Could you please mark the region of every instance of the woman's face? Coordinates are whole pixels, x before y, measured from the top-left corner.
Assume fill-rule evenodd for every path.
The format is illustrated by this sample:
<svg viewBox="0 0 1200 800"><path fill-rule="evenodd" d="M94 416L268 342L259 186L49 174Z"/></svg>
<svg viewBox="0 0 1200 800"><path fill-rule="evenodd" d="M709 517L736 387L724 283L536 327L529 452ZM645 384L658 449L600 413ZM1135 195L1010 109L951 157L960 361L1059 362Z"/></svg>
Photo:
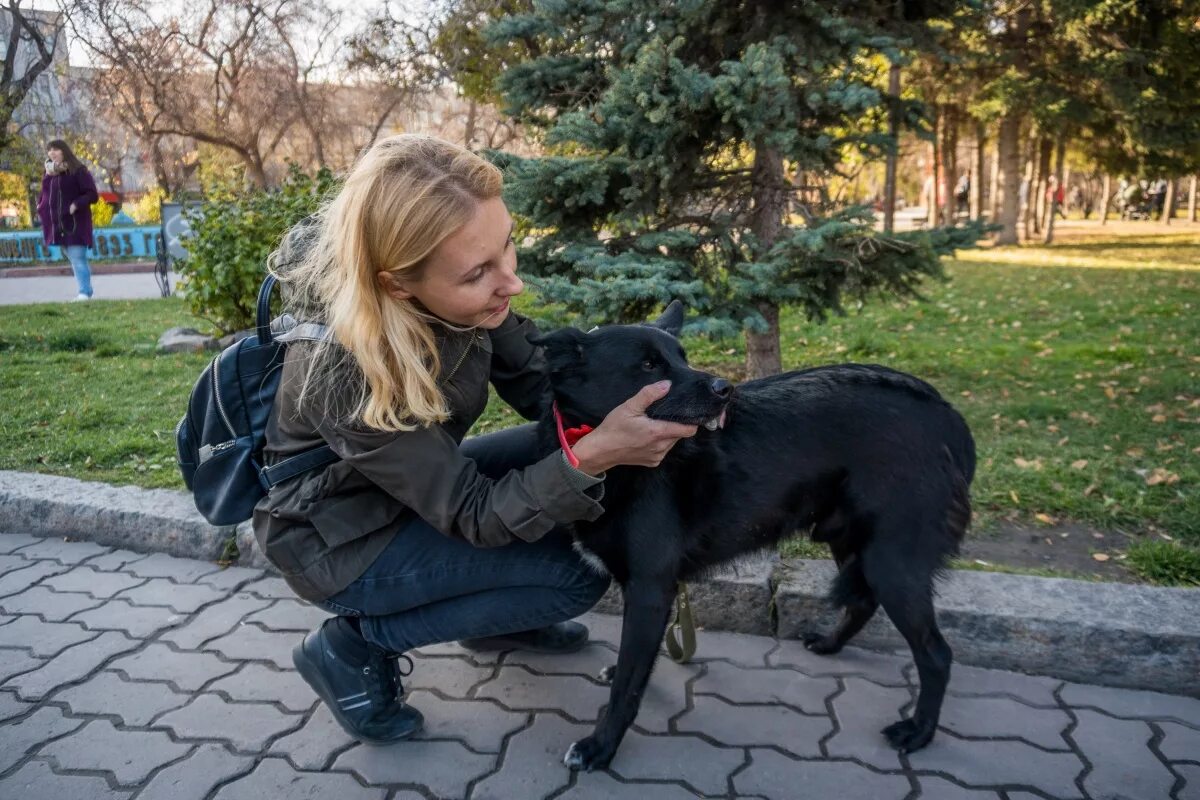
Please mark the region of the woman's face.
<svg viewBox="0 0 1200 800"><path fill-rule="evenodd" d="M510 311L508 299L521 293L524 284L516 274L515 246L512 241L513 222L502 200L496 198L478 202L473 218L441 242L430 255L418 280L397 279L387 272L378 273L379 280L391 296L403 300L417 300L431 313L448 322L461 326L494 329L506 319Z"/></svg>
<svg viewBox="0 0 1200 800"><path fill-rule="evenodd" d="M56 164L60 164L63 163L64 157L63 151L57 148L50 148L47 153L47 157Z"/></svg>

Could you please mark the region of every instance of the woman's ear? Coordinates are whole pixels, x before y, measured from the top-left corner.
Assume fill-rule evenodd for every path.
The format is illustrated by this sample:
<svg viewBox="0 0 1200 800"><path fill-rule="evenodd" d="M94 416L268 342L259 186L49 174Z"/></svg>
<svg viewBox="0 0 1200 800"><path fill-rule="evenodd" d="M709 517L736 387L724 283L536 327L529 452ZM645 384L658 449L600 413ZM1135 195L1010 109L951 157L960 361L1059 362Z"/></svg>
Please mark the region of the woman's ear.
<svg viewBox="0 0 1200 800"><path fill-rule="evenodd" d="M405 282L399 280L391 273L387 271L379 271L377 274L377 280L381 289L390 296L398 300L407 300L412 299L414 295L405 288Z"/></svg>

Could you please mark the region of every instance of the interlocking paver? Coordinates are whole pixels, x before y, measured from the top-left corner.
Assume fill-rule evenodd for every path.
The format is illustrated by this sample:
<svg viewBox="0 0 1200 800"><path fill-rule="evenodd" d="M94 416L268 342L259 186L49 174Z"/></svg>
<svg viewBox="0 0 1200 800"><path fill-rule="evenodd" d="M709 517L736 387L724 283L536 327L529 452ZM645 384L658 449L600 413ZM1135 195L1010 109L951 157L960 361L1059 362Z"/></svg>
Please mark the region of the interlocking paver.
<svg viewBox="0 0 1200 800"><path fill-rule="evenodd" d="M878 653L847 646L840 653L830 656L823 656L812 653L801 642L794 640L780 641L778 648L767 657L770 666L788 666L799 670L809 676L862 676L882 686L903 687L909 685L903 671L909 660L898 656Z"/></svg>
<svg viewBox="0 0 1200 800"><path fill-rule="evenodd" d="M221 661L216 655L209 653L187 652L176 652L164 644L155 642L134 656L121 658L111 663L108 668L123 671L131 680L171 682L182 691L194 691L215 678L221 677L234 671L239 665Z"/></svg>
<svg viewBox="0 0 1200 800"><path fill-rule="evenodd" d="M921 789L920 800L1000 800L1001 795L994 791L965 788L942 778L930 776L921 776L918 780Z"/></svg>
<svg viewBox="0 0 1200 800"><path fill-rule="evenodd" d="M289 631L306 633L314 629L332 615L314 605L297 600L278 600L268 608L256 611L246 618L247 622L256 623L269 630L276 631Z"/></svg>
<svg viewBox="0 0 1200 800"><path fill-rule="evenodd" d="M1160 722L1159 727L1164 731L1164 738L1158 748L1168 760L1178 761L1189 760L1200 763L1200 731L1171 722Z"/></svg>
<svg viewBox="0 0 1200 800"><path fill-rule="evenodd" d="M118 549L88 559L82 563L100 570L107 570L112 571L119 570L127 565L148 557L147 553L140 553L128 550Z"/></svg>
<svg viewBox="0 0 1200 800"><path fill-rule="evenodd" d="M680 736L649 736L630 730L610 767L618 775L631 780L672 780L684 782L704 794L725 794L729 776L747 761L744 749L717 747L696 737Z"/></svg>
<svg viewBox="0 0 1200 800"><path fill-rule="evenodd" d="M1176 770L1186 783L1184 787L1177 796L1178 800L1200 800L1200 765L1179 765Z"/></svg>
<svg viewBox="0 0 1200 800"><path fill-rule="evenodd" d="M478 652L470 651L460 646L455 642L428 645L409 652L409 655L416 657L429 658L449 657L458 658L464 658L479 666L489 666L497 664L505 655L505 651L494 650Z"/></svg>
<svg viewBox="0 0 1200 800"><path fill-rule="evenodd" d="M177 557L162 553L154 553L127 566L125 571L141 578L166 578L182 583L190 583L203 576L220 571L221 567L214 563Z"/></svg>
<svg viewBox="0 0 1200 800"><path fill-rule="evenodd" d="M137 606L124 599L115 599L96 607L76 613L69 617L69 621L81 623L90 630L120 630L135 638L146 639L159 631L179 623L186 616L167 607L153 606Z"/></svg>
<svg viewBox="0 0 1200 800"><path fill-rule="evenodd" d="M266 577L242 587L242 590L267 599L296 599L296 594L286 583L282 578L272 577Z"/></svg>
<svg viewBox="0 0 1200 800"><path fill-rule="evenodd" d="M1061 693L1063 701L1072 707L1089 706L1115 716L1151 719L1173 719L1200 729L1200 699L1164 694L1159 692L1130 690L1081 684L1067 683Z"/></svg>
<svg viewBox="0 0 1200 800"><path fill-rule="evenodd" d="M1092 770L1084 779L1084 788L1096 798L1142 797L1151 798L1168 796L1175 780L1166 767L1146 746L1154 734L1147 723L1134 720L1119 720L1090 710L1077 710L1078 725L1070 734L1085 757L1092 765Z"/></svg>
<svg viewBox="0 0 1200 800"><path fill-rule="evenodd" d="M0 780L0 797L24 800L121 800L130 797L131 793L110 788L105 778L93 775L59 775L54 773L48 763L41 761L31 761L6 778Z"/></svg>
<svg viewBox="0 0 1200 800"><path fill-rule="evenodd" d="M138 796L139 800L181 800L185 798L203 798L220 783L249 770L254 761L251 757L234 755L221 745L207 743L199 746L183 760L169 766L156 774ZM278 795L264 795L262 800L273 800Z"/></svg>
<svg viewBox="0 0 1200 800"><path fill-rule="evenodd" d="M204 693L188 705L167 713L156 720L153 726L171 729L179 739L213 739L229 741L236 749L243 751L257 751L264 748L269 739L300 726L302 720L301 716L286 714L265 703L231 703L216 695Z"/></svg>
<svg viewBox="0 0 1200 800"><path fill-rule="evenodd" d="M634 723L639 729L651 733L667 733L670 729L670 722L686 710L689 682L696 678L703 670L700 664L679 665L665 658L660 658L644 692L642 702Z"/></svg>
<svg viewBox="0 0 1200 800"><path fill-rule="evenodd" d="M239 593L206 607L187 623L161 636L159 640L172 642L184 649L194 649L206 642L228 633L246 616L265 607L269 601L244 592Z"/></svg>
<svg viewBox="0 0 1200 800"><path fill-rule="evenodd" d="M786 707L765 705L751 706L732 704L718 697L695 697L695 707L682 716L676 723L678 731L704 733L722 743L731 746L777 746L800 757L821 757L820 740L833 731L833 722L826 716L806 716Z"/></svg>
<svg viewBox="0 0 1200 800"><path fill-rule="evenodd" d="M1019 699L1025 703L1037 706L1058 707L1054 692L1064 681L1051 678L977 667L955 663L952 668L948 694L953 696L1006 695Z"/></svg>
<svg viewBox="0 0 1200 800"><path fill-rule="evenodd" d="M226 593L205 585L197 584L178 584L164 578L154 578L141 585L123 592L118 595L137 605L158 606L166 606L182 613L192 613L208 603L224 598Z"/></svg>
<svg viewBox="0 0 1200 800"><path fill-rule="evenodd" d="M266 631L253 625L241 624L230 633L205 644L203 649L219 652L228 659L272 661L281 669L294 669L292 658L292 650L301 640L300 635L291 632L281 633Z"/></svg>
<svg viewBox="0 0 1200 800"><path fill-rule="evenodd" d="M896 751L889 746L881 730L899 719L900 709L910 702L910 693L905 689L884 687L860 678L846 678L844 691L831 701L840 730L826 744L827 752L833 756L853 758L881 769L894 770L901 766Z"/></svg>
<svg viewBox="0 0 1200 800"><path fill-rule="evenodd" d="M145 726L153 719L164 712L182 706L190 699L188 695L175 692L164 683L133 682L124 680L115 672L103 671L84 683L64 689L54 696L54 701L66 703L74 715L117 715L126 726Z"/></svg>
<svg viewBox="0 0 1200 800"><path fill-rule="evenodd" d="M33 707L33 703L28 703L20 700L11 692L5 691L0 693L0 722L16 717L24 713Z"/></svg>
<svg viewBox="0 0 1200 800"><path fill-rule="evenodd" d="M0 575L2 575L31 566L33 562L24 558L18 554L0 555Z"/></svg>
<svg viewBox="0 0 1200 800"><path fill-rule="evenodd" d="M262 577L264 573L263 570L230 566L197 578L197 582L225 591L229 591L239 587L242 583Z"/></svg>
<svg viewBox="0 0 1200 800"><path fill-rule="evenodd" d="M730 661L740 666L753 667L767 667L767 654L775 648L777 643L774 639L767 637L751 637L719 631L697 631L696 661L722 660Z"/></svg>
<svg viewBox="0 0 1200 800"><path fill-rule="evenodd" d="M0 553L10 553L26 546L39 542L42 538L26 534L22 534L6 532L0 532Z"/></svg>
<svg viewBox="0 0 1200 800"><path fill-rule="evenodd" d="M950 735L938 735L930 745L907 756L913 768L947 774L972 785L995 785L1026 786L1040 790L1056 798L1075 798L1080 796L1073 780L1084 768L1078 757L1072 753L1047 752L1022 742L962 740Z"/></svg>
<svg viewBox="0 0 1200 800"><path fill-rule="evenodd" d="M6 610L7 599L25 591L35 584L47 577L67 571L71 567L50 561L34 561L24 568L12 570L0 576L0 610Z"/></svg>
<svg viewBox="0 0 1200 800"><path fill-rule="evenodd" d="M341 800L383 800L385 789L362 787L351 775L313 772L297 772L282 759L269 758L263 760L251 773L224 786L215 795L214 800L293 800L325 798L337 798Z"/></svg>
<svg viewBox="0 0 1200 800"><path fill-rule="evenodd" d="M505 654L502 661L507 665L522 665L537 673L546 674L572 674L596 677L601 669L616 664L616 654L602 643L592 642L577 652L565 654L553 654L532 652L512 651Z"/></svg>
<svg viewBox="0 0 1200 800"><path fill-rule="evenodd" d="M79 624L46 622L32 615L23 615L6 625L0 626L0 647L21 647L29 649L33 655L41 657L52 657L67 647L95 637L98 633L87 630Z"/></svg>
<svg viewBox="0 0 1200 800"><path fill-rule="evenodd" d="M466 698L470 689L488 680L493 674L493 668L477 666L463 658L429 658L415 657L413 661L413 669L411 674L402 680L406 690L429 689L433 688L452 698Z"/></svg>
<svg viewBox="0 0 1200 800"><path fill-rule="evenodd" d="M121 591L143 583L145 579L132 576L122 572L110 572L97 570L84 564L64 573L47 578L40 584L61 592L81 592L97 598L109 598Z"/></svg>
<svg viewBox="0 0 1200 800"><path fill-rule="evenodd" d="M117 730L108 720L93 720L73 734L44 746L40 754L52 757L60 768L66 770L104 770L112 773L119 784L133 785L143 782L153 770L188 753L189 746L171 741L165 733L154 731L139 731Z"/></svg>
<svg viewBox="0 0 1200 800"><path fill-rule="evenodd" d="M291 712L303 712L309 710L319 698L296 671L283 672L271 669L263 664L249 663L236 672L209 685L205 691L222 692L234 700L241 701L276 702Z"/></svg>
<svg viewBox="0 0 1200 800"><path fill-rule="evenodd" d="M508 711L492 703L481 701L466 701L444 700L426 691L413 691L405 699L425 716L424 728L416 735L417 739L455 739L465 743L474 750L487 753L496 753L500 751L505 736L523 727L528 722L529 714Z"/></svg>
<svg viewBox="0 0 1200 800"><path fill-rule="evenodd" d="M582 775L578 779L576 785L557 797L563 800L692 800L697 797L695 793L680 786L659 783L653 784L620 782L606 773L596 772Z"/></svg>
<svg viewBox="0 0 1200 800"><path fill-rule="evenodd" d="M571 743L589 734L592 727L570 723L552 714L537 715L531 726L510 738L503 763L498 771L488 776L475 785L470 796L471 800L507 800L511 798L542 798L566 785L571 777L561 761Z"/></svg>
<svg viewBox="0 0 1200 800"><path fill-rule="evenodd" d="M338 757L333 766L334 771L351 770L369 784L384 785L399 783L425 786L437 797L462 798L469 784L494 768L497 756L473 754L458 742L436 741L408 741L382 747L357 746Z"/></svg>
<svg viewBox="0 0 1200 800"><path fill-rule="evenodd" d="M779 668L748 669L717 662L709 664L706 673L695 682L694 690L695 694L714 694L736 703L781 703L795 707L806 713L819 714L826 712L825 700L838 690L837 680L833 678L813 678L791 669Z"/></svg>
<svg viewBox="0 0 1200 800"><path fill-rule="evenodd" d="M518 710L532 710L556 708L578 721L593 721L597 718L600 707L608 701L609 687L597 685L581 677L563 676L537 676L519 667L502 667L496 678L479 687L475 696L494 698L507 708Z"/></svg>
<svg viewBox="0 0 1200 800"><path fill-rule="evenodd" d="M3 686L8 679L36 668L45 662L45 659L34 657L27 651L23 649L0 649L0 686Z"/></svg>
<svg viewBox="0 0 1200 800"><path fill-rule="evenodd" d="M851 762L809 761L794 760L776 752L753 748L750 752L751 764L733 777L733 785L738 794L759 796L774 800L793 800L801 795L813 797L866 798L873 800L901 800L910 792L910 785L905 777L897 775L880 775Z"/></svg>
<svg viewBox="0 0 1200 800"><path fill-rule="evenodd" d="M56 690L59 686L77 681L88 675L113 656L137 648L141 643L130 639L121 633L110 631L102 634L93 640L69 647L37 669L12 678L4 684L8 688L13 688L22 699L33 700L39 699Z"/></svg>
<svg viewBox="0 0 1200 800"><path fill-rule="evenodd" d="M327 706L322 703L316 709L308 721L299 730L278 739L272 744L269 753L287 756L296 767L303 770L325 770L334 756L356 742L337 724Z"/></svg>
<svg viewBox="0 0 1200 800"><path fill-rule="evenodd" d="M57 592L46 586L35 586L20 593L0 599L0 610L10 614L28 614L37 615L48 621L61 622L80 611L100 606L105 601L80 593Z"/></svg>
<svg viewBox="0 0 1200 800"><path fill-rule="evenodd" d="M43 707L21 720L0 725L0 773L4 772L21 760L29 750L49 740L75 730L83 725L85 721L66 718L58 708Z"/></svg>
<svg viewBox="0 0 1200 800"><path fill-rule="evenodd" d="M18 551L22 556L31 559L51 559L64 564L73 565L95 556L109 552L110 548L87 541L70 541L59 538L43 537Z"/></svg>
<svg viewBox="0 0 1200 800"><path fill-rule="evenodd" d="M961 697L945 703L940 720L940 725L965 737L986 738L1016 737L1048 749L1066 750L1070 747L1061 735L1072 722L1067 713L1060 709L1031 708L1004 698L986 697Z"/></svg>

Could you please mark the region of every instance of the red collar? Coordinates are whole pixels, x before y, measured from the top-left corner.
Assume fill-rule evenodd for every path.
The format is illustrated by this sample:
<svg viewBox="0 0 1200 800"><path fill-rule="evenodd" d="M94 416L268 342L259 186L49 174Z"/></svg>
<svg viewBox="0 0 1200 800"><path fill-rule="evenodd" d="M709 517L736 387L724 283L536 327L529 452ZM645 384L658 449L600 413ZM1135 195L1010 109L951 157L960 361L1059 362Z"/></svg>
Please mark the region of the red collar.
<svg viewBox="0 0 1200 800"><path fill-rule="evenodd" d="M564 423L556 401L552 404L552 408L559 442L569 461L573 467L578 467L578 460L570 449L582 438L594 430L588 425L564 429Z"/></svg>

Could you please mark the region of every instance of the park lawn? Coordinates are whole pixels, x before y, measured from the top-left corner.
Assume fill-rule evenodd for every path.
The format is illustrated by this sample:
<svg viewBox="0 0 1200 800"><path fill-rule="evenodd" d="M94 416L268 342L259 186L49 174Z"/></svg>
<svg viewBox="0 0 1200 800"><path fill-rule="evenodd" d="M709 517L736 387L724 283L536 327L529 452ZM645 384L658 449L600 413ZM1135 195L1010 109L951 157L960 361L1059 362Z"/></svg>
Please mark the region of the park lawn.
<svg viewBox="0 0 1200 800"><path fill-rule="evenodd" d="M947 262L948 283L928 285L924 302L879 301L818 326L788 312L782 319L784 367L788 369L841 361L879 363L912 372L934 384L967 418L977 438L979 466L973 490L978 531L1009 521L1048 527L1071 522L1150 536L1143 557L1148 578L1170 583L1200 583L1194 550L1177 558L1157 545L1174 540L1200 548L1200 269L1200 234L1072 238L1058 246L970 250ZM203 328L176 299L0 307L0 467L151 487L181 487L174 463L173 431L195 378L211 355L156 355L152 349L160 332L177 324ZM687 341L692 363L736 378L741 375L742 342ZM475 429L480 433L518 422L517 416L494 399Z"/></svg>

